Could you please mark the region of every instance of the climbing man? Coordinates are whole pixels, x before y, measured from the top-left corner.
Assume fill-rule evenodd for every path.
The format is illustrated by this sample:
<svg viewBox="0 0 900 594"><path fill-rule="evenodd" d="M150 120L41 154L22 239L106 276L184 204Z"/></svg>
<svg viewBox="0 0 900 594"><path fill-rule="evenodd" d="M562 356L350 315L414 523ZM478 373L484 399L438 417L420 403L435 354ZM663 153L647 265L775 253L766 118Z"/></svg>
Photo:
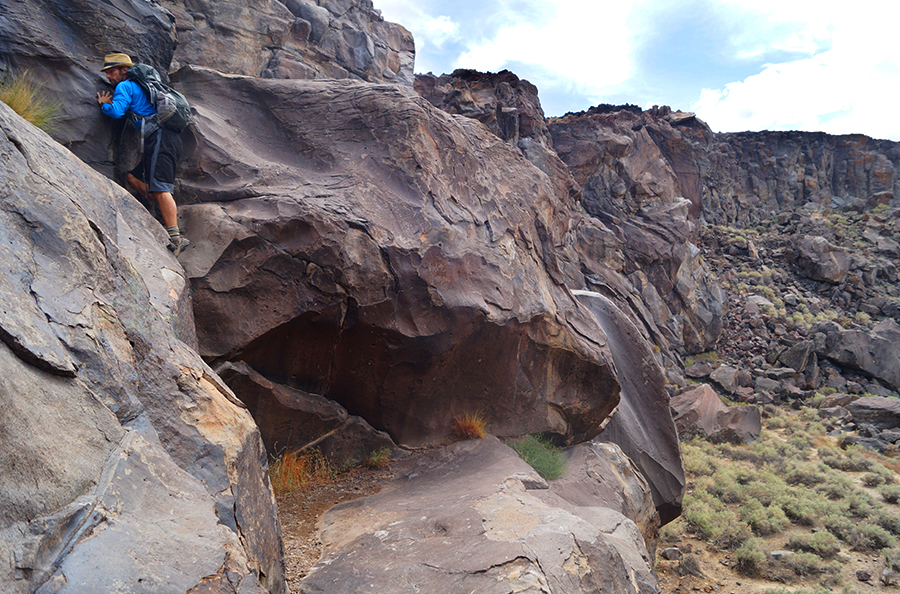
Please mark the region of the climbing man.
<svg viewBox="0 0 900 594"><path fill-rule="evenodd" d="M127 78L127 71L134 65L128 55L121 53L113 53L105 56L102 71L114 89L113 95L107 91L97 92L97 100L104 114L115 119L127 116L128 122L144 135L142 161L126 176L129 185L144 196L151 198L157 202L170 239L169 249L177 256L188 246L189 241L180 234L177 217L177 208L173 196L175 174L182 150L182 141L179 133L155 123L156 111L142 87L136 82Z"/></svg>

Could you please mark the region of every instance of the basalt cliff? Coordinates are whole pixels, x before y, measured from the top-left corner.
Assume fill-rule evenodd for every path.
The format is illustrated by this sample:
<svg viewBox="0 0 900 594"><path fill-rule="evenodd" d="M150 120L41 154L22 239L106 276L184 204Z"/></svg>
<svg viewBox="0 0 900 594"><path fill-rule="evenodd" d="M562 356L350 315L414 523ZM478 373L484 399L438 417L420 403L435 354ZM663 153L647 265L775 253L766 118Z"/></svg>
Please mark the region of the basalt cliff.
<svg viewBox="0 0 900 594"><path fill-rule="evenodd" d="M6 265L0 277L0 411L0 586L9 592L288 592L279 522L266 461L284 451L317 448L338 465L389 447L394 475L377 495L336 507L320 521L323 557L298 588L303 592L656 592L655 531L680 513L684 481L677 435L698 430L739 441L751 440L760 415L727 413L708 403L713 390L758 406L799 398L823 384L890 397L900 388L896 205L900 182L900 144L858 136L793 133L716 134L696 116L662 107L606 106L547 119L534 86L509 72L413 75L413 37L401 26L386 22L369 0L183 2L26 0L0 7L0 47L8 68L28 73L63 101L58 127L48 136L0 104L0 244ZM158 67L194 110L176 190L181 226L192 245L177 260L168 253L155 214L119 185L136 157L133 133L101 117L94 96L106 87L97 60L117 50ZM546 482L506 444L528 434L540 434L565 448L569 469L561 479ZM454 442L452 422L466 413L484 417L489 437ZM728 364L696 365L687 357L717 348ZM687 390L697 380L708 382L708 392Z"/></svg>

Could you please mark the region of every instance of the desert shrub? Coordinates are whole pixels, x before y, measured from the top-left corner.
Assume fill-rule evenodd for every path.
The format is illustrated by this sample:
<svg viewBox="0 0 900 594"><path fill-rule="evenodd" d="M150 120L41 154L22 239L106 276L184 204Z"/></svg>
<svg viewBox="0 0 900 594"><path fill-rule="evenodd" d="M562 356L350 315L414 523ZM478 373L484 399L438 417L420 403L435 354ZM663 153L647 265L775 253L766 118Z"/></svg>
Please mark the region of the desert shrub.
<svg viewBox="0 0 900 594"><path fill-rule="evenodd" d="M543 478L550 480L558 478L565 473L566 464L562 452L548 440L535 435L528 435L523 439L510 445L518 453L520 457L539 473Z"/></svg>
<svg viewBox="0 0 900 594"><path fill-rule="evenodd" d="M881 551L884 556L886 566L893 571L900 572L900 549L896 548L888 548Z"/></svg>
<svg viewBox="0 0 900 594"><path fill-rule="evenodd" d="M794 489L783 494L773 502L780 507L791 521L798 524L808 526L812 526L816 524L823 513L821 498L805 489L798 490Z"/></svg>
<svg viewBox="0 0 900 594"><path fill-rule="evenodd" d="M829 470L825 465L816 463L804 462L802 463L792 463L787 465L784 475L786 482L791 485L802 484L806 486L812 486L826 481Z"/></svg>
<svg viewBox="0 0 900 594"><path fill-rule="evenodd" d="M363 463L365 467L375 469L387 466L390 463L391 449L386 446L370 453L369 455Z"/></svg>
<svg viewBox="0 0 900 594"><path fill-rule="evenodd" d="M875 507L872 499L865 491L854 488L840 503L849 515L858 518L868 518L872 513Z"/></svg>
<svg viewBox="0 0 900 594"><path fill-rule="evenodd" d="M831 532L822 531L807 535L796 535L791 537L787 545L789 549L802 552L812 553L823 559L830 559L839 553L840 549L840 545L838 539Z"/></svg>
<svg viewBox="0 0 900 594"><path fill-rule="evenodd" d="M897 504L900 499L900 486L891 484L892 485L884 485L878 488L877 491L885 502L891 504Z"/></svg>
<svg viewBox="0 0 900 594"><path fill-rule="evenodd" d="M318 449L312 449L299 452L285 452L276 457L269 465L270 480L276 496L285 495L333 480L335 470Z"/></svg>
<svg viewBox="0 0 900 594"><path fill-rule="evenodd" d="M733 547L738 546L752 536L750 526L741 521L736 513L716 500L693 498L685 496L684 519L706 539L724 546Z"/></svg>
<svg viewBox="0 0 900 594"><path fill-rule="evenodd" d="M698 476L706 476L711 475L716 471L717 467L716 460L701 444L710 445L706 442L699 442L693 441L682 444L682 459L686 473Z"/></svg>
<svg viewBox="0 0 900 594"><path fill-rule="evenodd" d="M815 491L820 494L831 500L842 500L848 498L855 490L855 488L850 480L840 475L832 475L829 480L816 486Z"/></svg>
<svg viewBox="0 0 900 594"><path fill-rule="evenodd" d="M873 524L856 522L844 516L830 514L822 520L827 530L846 543L854 550L874 550L893 547L896 541L890 533L880 526Z"/></svg>
<svg viewBox="0 0 900 594"><path fill-rule="evenodd" d="M896 480L896 474L895 470L889 468L878 462L873 462L873 463L870 469L872 473L882 478L883 480L882 484L893 484Z"/></svg>
<svg viewBox="0 0 900 594"><path fill-rule="evenodd" d="M691 575L697 577L702 577L703 573L702 573L699 560L694 554L685 554L682 558L681 562L672 569L677 574L683 576Z"/></svg>
<svg viewBox="0 0 900 594"><path fill-rule="evenodd" d="M868 487L876 487L882 485L886 482L886 478L881 474L873 472L868 472L861 477L861 480L864 485Z"/></svg>
<svg viewBox="0 0 900 594"><path fill-rule="evenodd" d="M466 413L455 418L451 425L452 431L459 437L463 439L476 439L483 438L486 434L486 421L480 413Z"/></svg>
<svg viewBox="0 0 900 594"><path fill-rule="evenodd" d="M721 467L713 474L713 479L715 483L714 492L720 500L726 503L739 503L746 498L745 487L755 476L755 472L752 468L739 464L735 464Z"/></svg>
<svg viewBox="0 0 900 594"><path fill-rule="evenodd" d="M900 536L900 515L892 512L886 509L878 509L873 513L872 513L869 519L876 524L895 536Z"/></svg>
<svg viewBox="0 0 900 594"><path fill-rule="evenodd" d="M799 576L808 576L822 573L828 569L820 557L812 553L801 552L783 557L781 562Z"/></svg>
<svg viewBox="0 0 900 594"><path fill-rule="evenodd" d="M765 536L782 532L791 524L785 513L779 506L763 506L757 499L749 499L742 504L739 509L739 513L742 520L748 524L755 534L759 536Z"/></svg>
<svg viewBox="0 0 900 594"><path fill-rule="evenodd" d="M767 561L767 554L762 548L762 540L755 538L751 538L744 542L734 553L737 571L745 575L752 576L761 574L765 568Z"/></svg>
<svg viewBox="0 0 900 594"><path fill-rule="evenodd" d="M43 89L30 75L27 71L19 73L8 72L0 78L0 100L7 105L23 118L39 128L47 132L52 131L58 122L62 103L57 99L50 97Z"/></svg>

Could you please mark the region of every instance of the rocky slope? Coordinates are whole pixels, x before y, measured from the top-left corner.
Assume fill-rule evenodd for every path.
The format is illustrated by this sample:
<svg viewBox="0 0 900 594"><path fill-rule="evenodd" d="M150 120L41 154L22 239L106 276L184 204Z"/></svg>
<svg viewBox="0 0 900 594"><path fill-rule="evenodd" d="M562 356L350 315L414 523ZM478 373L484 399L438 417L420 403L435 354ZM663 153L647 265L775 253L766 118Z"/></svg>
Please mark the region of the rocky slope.
<svg viewBox="0 0 900 594"><path fill-rule="evenodd" d="M279 524L266 472L265 454L257 427L238 399L191 348L196 342L186 276L163 245L164 232L132 197L82 163L63 147L0 104L0 157L4 174L0 183L3 265L1 277L0 358L2 362L0 433L3 443L0 467L0 583L4 592L53 592L181 590L286 592Z"/></svg>
<svg viewBox="0 0 900 594"><path fill-rule="evenodd" d="M4 201L8 252L2 319L6 400L16 402L51 385L66 398L44 398L33 418L79 415L69 457L57 465L35 423L10 426L13 455L3 460L5 581L22 590L78 589L80 581L121 579L129 592L171 573L186 590L284 592L279 529L272 510L264 453L317 446L340 464L385 447L407 451L446 445L453 420L464 413L481 414L497 438L541 433L574 448L570 476L558 485L542 483L496 438L440 448L406 462L385 494L329 515L325 556L303 591L394 581L383 565L386 550L411 581L457 577L460 591L482 588L486 574L498 585L569 592L602 585L624 592L655 591L652 556L655 527L679 514L685 481L668 398L697 377L735 398L762 403L808 397L817 385L890 396L898 388L895 193L900 152L897 143L813 134L717 135L690 113L605 106L546 122L534 87L511 73L412 77L412 40L403 28L384 22L367 0L100 4L85 0L70 10L49 0L0 7L0 46L11 62L67 96L58 139L96 169L114 177L134 159L129 137L101 118L93 98L102 85L96 62L105 51L121 50L156 64L191 101L196 122L184 135L186 152L177 189L182 225L193 244L177 263L161 248L162 229L128 195L5 111ZM140 541L142 555L99 561L92 547ZM146 535L157 519L177 511L195 531ZM707 407L730 435L752 436L752 429ZM154 497L129 499L127 485L146 478ZM717 348L722 361L698 367L688 357ZM182 565L184 547L203 551L195 568ZM19 460L34 450L43 453L27 472ZM398 506L409 511L385 525L380 517ZM543 537L562 543L555 553L535 545ZM460 490L451 507L441 500L452 487ZM179 509L152 504L177 498Z"/></svg>

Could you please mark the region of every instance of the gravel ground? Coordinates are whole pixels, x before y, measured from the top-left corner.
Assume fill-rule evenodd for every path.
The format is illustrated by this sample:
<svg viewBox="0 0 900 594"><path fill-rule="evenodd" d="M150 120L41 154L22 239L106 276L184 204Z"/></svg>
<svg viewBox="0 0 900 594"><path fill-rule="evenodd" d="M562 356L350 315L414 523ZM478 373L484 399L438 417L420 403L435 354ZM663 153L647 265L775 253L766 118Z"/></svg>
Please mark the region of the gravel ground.
<svg viewBox="0 0 900 594"><path fill-rule="evenodd" d="M317 485L305 490L277 497L277 503L283 532L286 576L289 588L295 594L300 592L300 583L319 559L322 551L322 545L319 541L316 526L319 518L329 509L336 504L378 492L380 482L390 478L392 474L389 468L373 469L359 467L339 474L334 481Z"/></svg>

